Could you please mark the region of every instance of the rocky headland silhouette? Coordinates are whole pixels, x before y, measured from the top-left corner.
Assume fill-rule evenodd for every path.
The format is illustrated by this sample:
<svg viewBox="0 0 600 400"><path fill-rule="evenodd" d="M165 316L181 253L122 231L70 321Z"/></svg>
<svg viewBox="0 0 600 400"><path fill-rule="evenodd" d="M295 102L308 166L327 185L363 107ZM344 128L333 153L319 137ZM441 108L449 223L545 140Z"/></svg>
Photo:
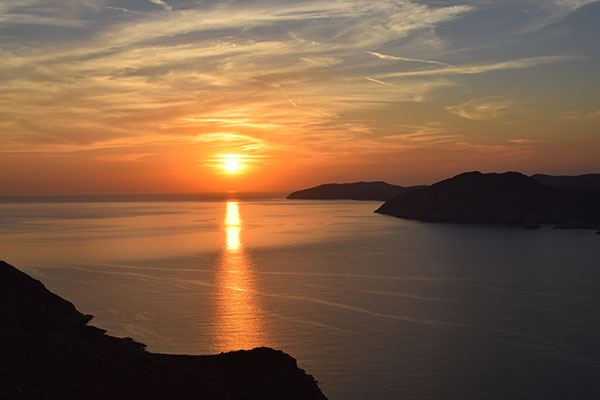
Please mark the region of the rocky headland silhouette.
<svg viewBox="0 0 600 400"><path fill-rule="evenodd" d="M484 174L477 171L464 173L429 186L398 195L387 201L374 212L404 218L436 222L480 223L505 223L522 226L526 228L535 228L544 223L554 223L559 228L596 228L600 226L600 191L586 185L580 185L580 181L587 182L587 178L573 177L551 177L538 175L536 179L517 172L495 173ZM553 181L553 186L540 183L539 180Z"/></svg>
<svg viewBox="0 0 600 400"><path fill-rule="evenodd" d="M549 186L561 188L574 187L585 187L600 190L600 174L588 174L573 176L562 175L556 176L541 174L535 174L530 177L538 182Z"/></svg>
<svg viewBox="0 0 600 400"><path fill-rule="evenodd" d="M340 184L336 183L329 183L293 192L286 199L304 199L337 200L367 200L384 201L390 199L399 194L407 192L425 186L415 186L407 187L392 185L382 181L376 182L364 182L344 183Z"/></svg>
<svg viewBox="0 0 600 400"><path fill-rule="evenodd" d="M313 378L297 367L296 360L283 352L264 348L205 356L155 354L146 351L145 346L129 338L118 338L107 335L106 331L87 324L93 316L82 314L69 302L47 290L43 284L0 260L0 388L0 398L13 399L265 399L326 399Z"/></svg>

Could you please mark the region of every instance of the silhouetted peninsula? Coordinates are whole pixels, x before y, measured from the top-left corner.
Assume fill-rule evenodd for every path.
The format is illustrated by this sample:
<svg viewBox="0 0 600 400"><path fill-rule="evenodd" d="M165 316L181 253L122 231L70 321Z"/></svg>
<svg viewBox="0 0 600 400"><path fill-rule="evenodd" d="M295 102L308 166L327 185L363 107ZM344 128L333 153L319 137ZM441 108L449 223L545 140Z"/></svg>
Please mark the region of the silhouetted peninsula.
<svg viewBox="0 0 600 400"><path fill-rule="evenodd" d="M583 187L556 188L542 184L531 178L516 172L482 174L478 172L467 172L424 188L401 194L386 202L374 212L399 217L429 221L471 223L508 223L533 228L542 223L557 223L566 228L591 228L600 226L600 191Z"/></svg>
<svg viewBox="0 0 600 400"><path fill-rule="evenodd" d="M600 190L600 174L588 174L573 176L555 176L543 174L535 174L530 177L538 182L549 186L561 188L572 187L585 187Z"/></svg>
<svg viewBox="0 0 600 400"><path fill-rule="evenodd" d="M399 194L423 187L423 186L404 187L390 184L382 181L377 182L360 182L337 184L335 183L325 184L310 188L296 191L287 196L287 199L314 199L337 200L371 200L384 201L390 199Z"/></svg>
<svg viewBox="0 0 600 400"><path fill-rule="evenodd" d="M117 338L106 335L105 331L85 324L93 317L79 313L72 304L47 290L43 284L0 260L0 344L2 351L0 362L0 398L17 399L258 399L325 399L313 378L297 367L295 360L285 353L264 347L248 351L240 351L210 356L194 356L155 354L145 351L145 346L128 338Z"/></svg>

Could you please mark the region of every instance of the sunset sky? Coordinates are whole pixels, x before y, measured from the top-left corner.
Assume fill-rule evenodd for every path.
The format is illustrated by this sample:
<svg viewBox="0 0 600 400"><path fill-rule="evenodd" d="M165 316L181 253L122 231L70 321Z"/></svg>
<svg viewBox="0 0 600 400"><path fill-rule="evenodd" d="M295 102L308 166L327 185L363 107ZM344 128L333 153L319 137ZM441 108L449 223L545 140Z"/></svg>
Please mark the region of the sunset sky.
<svg viewBox="0 0 600 400"><path fill-rule="evenodd" d="M399 185L428 184L467 170L496 171L516 170L526 173L576 174L600 171L600 2L585 0L311 1L289 0L198 1L186 0L1 0L0 9L0 195L168 192L285 191L328 182L382 180Z"/></svg>

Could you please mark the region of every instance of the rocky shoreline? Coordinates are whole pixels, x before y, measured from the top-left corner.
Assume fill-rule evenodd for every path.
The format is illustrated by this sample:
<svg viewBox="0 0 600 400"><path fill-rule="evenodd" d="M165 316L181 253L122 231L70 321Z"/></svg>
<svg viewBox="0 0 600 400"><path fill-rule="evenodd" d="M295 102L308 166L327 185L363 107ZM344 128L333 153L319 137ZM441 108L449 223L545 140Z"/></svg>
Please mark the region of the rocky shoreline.
<svg viewBox="0 0 600 400"><path fill-rule="evenodd" d="M477 171L461 174L424 188L400 194L385 203L374 212L397 217L432 222L475 223L499 223L533 229L543 224L553 224L560 229L596 229L600 227L600 191L590 187L577 186L557 187L545 185L532 178L516 172L482 174Z"/></svg>
<svg viewBox="0 0 600 400"><path fill-rule="evenodd" d="M118 338L107 335L106 331L87 324L93 316L81 314L72 304L47 290L43 284L0 260L0 348L2 352L0 359L0 398L13 399L181 399L326 399L313 377L299 369L294 358L282 352L265 347L207 356L169 355L146 352L144 345L129 338Z"/></svg>

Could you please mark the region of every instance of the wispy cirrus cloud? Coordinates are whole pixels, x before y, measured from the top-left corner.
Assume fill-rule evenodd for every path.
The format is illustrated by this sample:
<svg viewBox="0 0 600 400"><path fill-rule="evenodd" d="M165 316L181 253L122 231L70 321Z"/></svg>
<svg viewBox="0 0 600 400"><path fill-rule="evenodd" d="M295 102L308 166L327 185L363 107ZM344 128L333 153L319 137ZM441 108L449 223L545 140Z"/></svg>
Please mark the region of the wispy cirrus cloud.
<svg viewBox="0 0 600 400"><path fill-rule="evenodd" d="M449 64L437 61L420 59L411 58L394 56L375 52L368 51L367 53L381 59L394 61L398 61L415 62L429 64L448 66L452 66Z"/></svg>
<svg viewBox="0 0 600 400"><path fill-rule="evenodd" d="M89 14L95 14L103 8L104 0L83 0L79 1L57 0L48 1L38 0L24 0L20 1L12 0L3 0L0 4L0 21L7 26L29 25L29 26L83 28L87 25Z"/></svg>
<svg viewBox="0 0 600 400"><path fill-rule="evenodd" d="M589 4L595 3L599 0L527 0L526 4L531 7L534 7L536 12L529 23L523 29L524 32L538 30L550 24L558 22L571 14L578 9Z"/></svg>
<svg viewBox="0 0 600 400"><path fill-rule="evenodd" d="M497 120L503 117L506 113L515 103L498 97L488 97L483 98L473 99L461 104L447 107L447 110L463 118L482 121L490 121Z"/></svg>
<svg viewBox="0 0 600 400"><path fill-rule="evenodd" d="M591 119L600 117L600 109L598 109L593 111L579 110L566 111L558 115L558 119L571 120L580 120Z"/></svg>
<svg viewBox="0 0 600 400"><path fill-rule="evenodd" d="M99 155L95 157L97 159L101 161L108 162L139 162L143 159L149 157L157 155L157 153L130 153L126 154L111 154Z"/></svg>
<svg viewBox="0 0 600 400"><path fill-rule="evenodd" d="M213 143L226 147L230 147L233 145L240 150L246 152L259 152L265 150L267 144L265 140L254 137L250 135L246 135L227 132L216 132L214 133L204 133L195 137L194 140L198 142Z"/></svg>
<svg viewBox="0 0 600 400"><path fill-rule="evenodd" d="M335 117L337 113L382 95L381 91L361 82L368 58L348 64L346 60L363 51L363 46L377 46L414 31L427 30L442 22L451 20L472 8L467 6L438 7L434 8L409 2L382 1L366 4L345 1L289 2L274 9L269 3L251 2L244 5L219 5L205 9L174 10L167 2L153 1L170 12L166 14L134 14L125 22L115 22L90 39L20 52L4 51L6 64L0 68L7 79L0 85L6 95L0 106L12 120L22 122L7 125L8 131L27 130L25 121L37 121L31 141L43 131L60 138L61 142L96 143L100 136L111 137L164 134L171 131L222 130L234 135L250 131L256 135L265 135L264 130L276 126L281 132L298 133L306 126ZM394 100L411 100L426 95L435 84L415 81L390 94ZM214 118L214 113L238 113L236 118ZM274 30L275 35L261 33L264 26ZM64 134L79 125L79 134ZM377 21L377 29L365 28ZM320 90L321 83L327 86L327 91ZM281 115L273 118L273 109Z"/></svg>
<svg viewBox="0 0 600 400"><path fill-rule="evenodd" d="M396 87L398 86L387 82L386 82L376 79L369 77L365 77L366 80L382 85L393 86L391 87Z"/></svg>
<svg viewBox="0 0 600 400"><path fill-rule="evenodd" d="M528 139L522 138L518 138L520 139L510 139L506 140L510 143L513 143L519 145L525 145L529 144L538 143L540 142L540 140Z"/></svg>
<svg viewBox="0 0 600 400"><path fill-rule="evenodd" d="M394 72L380 75L380 77L410 77L421 76L444 75L468 75L479 74L498 71L531 68L547 64L577 59L581 57L565 55L560 55L556 56L543 56L526 58L499 62L487 64L473 64L452 66L443 68L423 70L411 71Z"/></svg>
<svg viewBox="0 0 600 400"><path fill-rule="evenodd" d="M282 163L301 159L316 166L321 156L347 163L351 154L392 156L413 150L438 152L448 148L461 149L457 141L468 143L469 130L457 130L447 122L460 123L447 111L471 120L502 120L513 105L493 94L521 100L527 89L499 79L491 72L539 68L545 72L562 62L593 62L557 51L513 52L511 47L492 56L474 49L486 48L475 32L466 39L460 34L463 20L477 21L470 27L487 26L476 19L492 5L508 13L518 9L524 26L532 25L542 17L526 13L511 0L510 5L470 0L459 2L375 0L367 3L347 0L284 1L254 0L239 2L152 0L129 2L124 7L102 0L71 2L64 0L6 0L0 3L1 40L0 47L0 154L93 154L94 161L134 161L137 165L168 157L161 149L190 154L189 159L208 159L212 153L233 154L236 149L257 157L278 156ZM543 11L541 2L526 1L547 20L566 16L586 1L555 1ZM491 134L480 134L478 140L490 140ZM171 156L175 164L185 158ZM477 98L464 103L465 95Z"/></svg>
<svg viewBox="0 0 600 400"><path fill-rule="evenodd" d="M174 8L166 2L162 0L148 0L152 3L157 5L161 7L165 10L171 11Z"/></svg>

